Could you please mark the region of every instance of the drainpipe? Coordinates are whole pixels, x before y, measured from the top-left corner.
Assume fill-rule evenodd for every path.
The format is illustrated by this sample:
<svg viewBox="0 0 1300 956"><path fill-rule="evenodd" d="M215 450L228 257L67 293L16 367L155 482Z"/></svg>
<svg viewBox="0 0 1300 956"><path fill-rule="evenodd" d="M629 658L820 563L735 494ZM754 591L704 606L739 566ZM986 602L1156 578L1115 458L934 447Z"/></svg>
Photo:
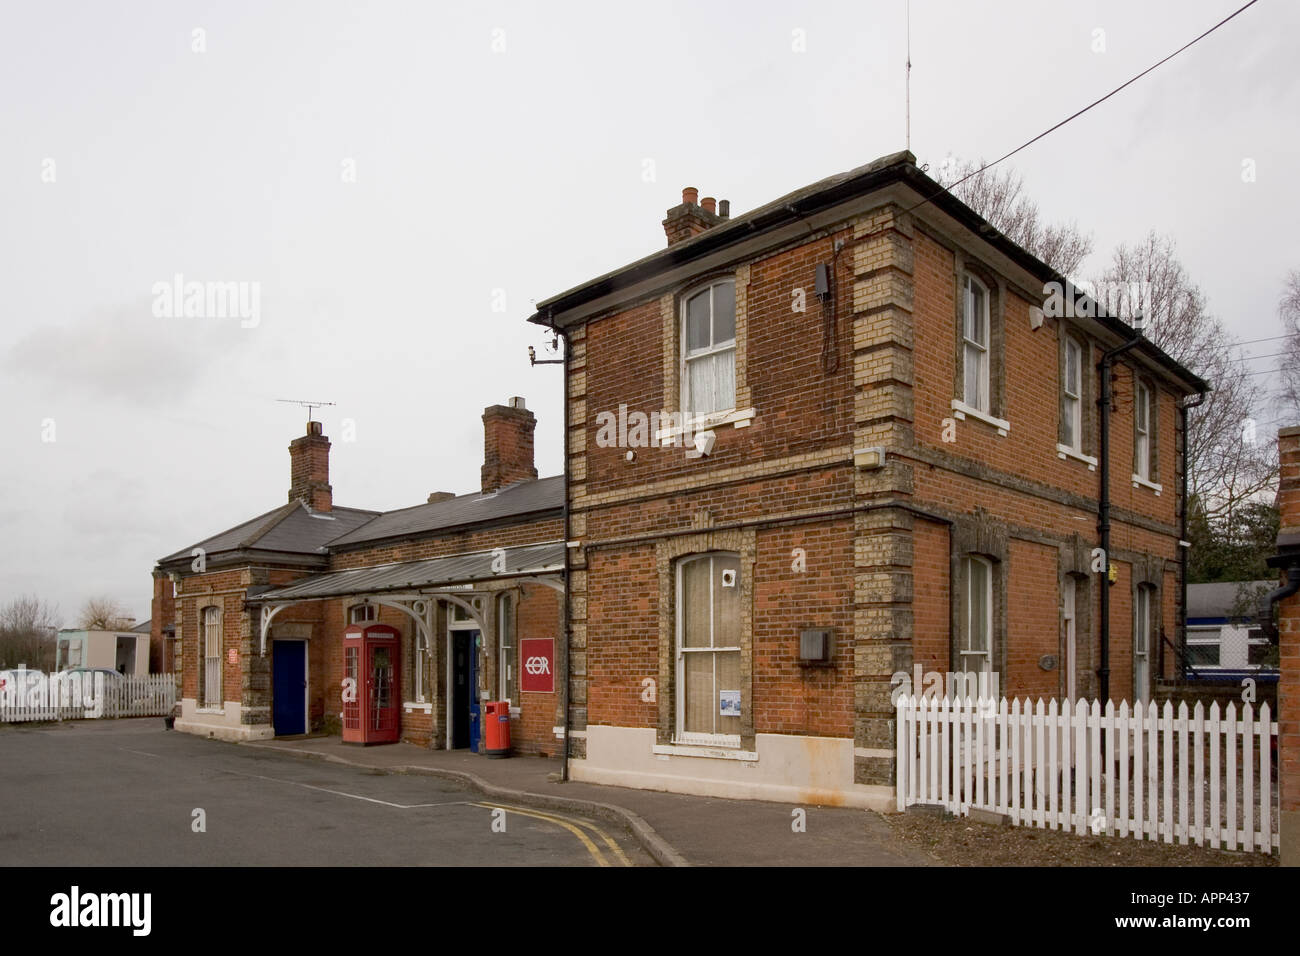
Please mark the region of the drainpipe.
<svg viewBox="0 0 1300 956"><path fill-rule="evenodd" d="M1100 490L1098 508L1098 530L1100 545L1106 564L1100 595L1100 665L1098 669L1100 700L1110 700L1109 690L1110 586L1109 571L1111 562L1110 549L1110 512L1109 467L1110 456L1109 423L1111 400L1111 373L1114 359L1135 347L1145 339L1139 327L1133 338L1121 345L1103 353L1099 366L1101 379L1099 404L1100 414L1100 445L1099 454Z"/></svg>
<svg viewBox="0 0 1300 956"><path fill-rule="evenodd" d="M1202 390L1195 399L1178 405L1182 441L1181 505L1179 546L1180 556L1180 596L1178 612L1178 658L1174 665L1179 668L1186 659L1187 582L1190 544L1188 537L1188 480L1189 462L1188 411L1203 404L1208 393ZM1187 676L1180 673L1180 678Z"/></svg>
<svg viewBox="0 0 1300 956"><path fill-rule="evenodd" d="M1279 602L1297 593L1300 589L1300 544L1293 535L1280 535L1276 553L1268 558L1266 562L1272 568L1285 569L1287 583L1269 593L1264 600L1261 628L1273 643L1278 643L1278 628L1274 621L1274 606Z"/></svg>
<svg viewBox="0 0 1300 956"><path fill-rule="evenodd" d="M1291 565L1286 568L1287 583L1271 592L1266 596L1265 601L1266 612L1262 626L1271 640L1275 640L1277 633L1277 627L1274 623L1273 610L1275 604L1300 591L1300 566Z"/></svg>
<svg viewBox="0 0 1300 956"><path fill-rule="evenodd" d="M562 754L560 778L562 782L569 782L570 716L571 653L570 630L570 588L571 584L570 513L569 501L570 485L570 456L568 450L570 423L570 404L569 400L570 370L569 361L570 347L566 332L554 325L552 316L548 309L548 328L564 339L563 366L563 435L562 439L564 487L563 502L564 579L563 608L563 634L564 660L562 690ZM547 364L540 361L533 364Z"/></svg>

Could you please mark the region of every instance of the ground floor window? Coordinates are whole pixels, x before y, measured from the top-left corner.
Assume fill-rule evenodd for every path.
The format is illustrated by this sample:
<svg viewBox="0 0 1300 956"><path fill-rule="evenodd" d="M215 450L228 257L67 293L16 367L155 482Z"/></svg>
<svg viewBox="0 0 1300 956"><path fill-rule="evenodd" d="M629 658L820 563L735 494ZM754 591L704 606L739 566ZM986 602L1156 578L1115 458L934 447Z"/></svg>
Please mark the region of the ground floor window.
<svg viewBox="0 0 1300 956"><path fill-rule="evenodd" d="M992 563L986 558L975 554L964 558L964 576L966 585L965 606L965 634L960 653L963 672L980 673L990 672L992 667L993 577Z"/></svg>
<svg viewBox="0 0 1300 956"><path fill-rule="evenodd" d="M202 632L203 666L200 672L203 682L200 695L203 706L218 707L222 704L221 617L221 610L213 605L202 610Z"/></svg>
<svg viewBox="0 0 1300 956"><path fill-rule="evenodd" d="M676 667L677 705L677 739L684 743L705 743L739 746L741 693L741 568L738 554L723 552L693 556L679 561L677 569L677 644Z"/></svg>
<svg viewBox="0 0 1300 956"><path fill-rule="evenodd" d="M518 678L516 660L514 608L514 602L510 594L502 594L497 598L498 658L499 691L500 699L508 701L513 705L518 705L519 701L517 686Z"/></svg>
<svg viewBox="0 0 1300 956"><path fill-rule="evenodd" d="M1135 598L1133 650L1134 698L1136 702L1146 703L1149 699L1150 691L1150 671L1149 667L1152 626L1152 596L1154 589L1147 585L1137 587Z"/></svg>
<svg viewBox="0 0 1300 956"><path fill-rule="evenodd" d="M1063 634L1065 681L1065 696L1067 701L1073 702L1077 696L1076 683L1078 664L1077 629L1077 599L1078 583L1074 577L1068 575L1064 578L1062 600Z"/></svg>

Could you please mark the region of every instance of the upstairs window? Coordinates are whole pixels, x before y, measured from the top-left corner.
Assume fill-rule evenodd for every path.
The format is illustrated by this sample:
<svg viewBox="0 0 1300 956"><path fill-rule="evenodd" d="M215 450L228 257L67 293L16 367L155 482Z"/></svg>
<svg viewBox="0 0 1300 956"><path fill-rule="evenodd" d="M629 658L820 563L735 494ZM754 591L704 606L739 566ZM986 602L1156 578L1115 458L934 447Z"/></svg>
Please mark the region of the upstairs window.
<svg viewBox="0 0 1300 956"><path fill-rule="evenodd" d="M1135 463L1134 472L1137 477L1148 482L1152 481L1152 394L1148 385L1139 380L1135 386Z"/></svg>
<svg viewBox="0 0 1300 956"><path fill-rule="evenodd" d="M1083 453L1082 428L1082 346L1075 338L1066 338L1064 364L1062 380L1063 400L1063 444L1078 455Z"/></svg>
<svg viewBox="0 0 1300 956"><path fill-rule="evenodd" d="M733 280L724 280L713 284L689 296L683 303L682 326L682 410L691 418L730 410L735 407L735 362L736 340L735 288Z"/></svg>
<svg viewBox="0 0 1300 956"><path fill-rule="evenodd" d="M351 607L349 613L349 624L361 624L377 620L377 606L372 604L359 604Z"/></svg>
<svg viewBox="0 0 1300 956"><path fill-rule="evenodd" d="M986 414L990 414L989 364L989 295L987 287L972 275L967 274L964 279L963 334L963 376L964 388L963 401L969 407Z"/></svg>

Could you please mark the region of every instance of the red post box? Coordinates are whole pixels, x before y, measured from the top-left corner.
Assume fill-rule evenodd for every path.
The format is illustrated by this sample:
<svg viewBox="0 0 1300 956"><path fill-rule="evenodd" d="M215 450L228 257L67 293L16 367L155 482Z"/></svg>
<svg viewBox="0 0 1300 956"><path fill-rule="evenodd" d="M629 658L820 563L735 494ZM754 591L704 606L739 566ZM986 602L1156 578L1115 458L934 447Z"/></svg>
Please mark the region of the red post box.
<svg viewBox="0 0 1300 956"><path fill-rule="evenodd" d="M490 701L485 703L484 721L485 749L486 756L496 758L509 757L510 742L509 701Z"/></svg>
<svg viewBox="0 0 1300 956"><path fill-rule="evenodd" d="M344 635L343 740L348 743L369 744L395 742L399 739L400 724L398 696L399 682L399 632L390 625L375 624L364 628L350 627Z"/></svg>

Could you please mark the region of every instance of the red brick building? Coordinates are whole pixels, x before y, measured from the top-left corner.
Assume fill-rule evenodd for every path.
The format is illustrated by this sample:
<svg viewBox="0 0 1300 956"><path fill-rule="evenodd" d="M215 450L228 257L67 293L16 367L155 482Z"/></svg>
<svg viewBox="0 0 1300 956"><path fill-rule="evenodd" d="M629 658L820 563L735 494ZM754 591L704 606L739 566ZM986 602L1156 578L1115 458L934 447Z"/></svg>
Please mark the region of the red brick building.
<svg viewBox="0 0 1300 956"><path fill-rule="evenodd" d="M385 513L334 506L329 478L330 443L316 421L290 445L291 481L287 503L160 560L155 573L154 623L177 634L181 709L176 729L234 741L320 730L339 734L347 707L345 677L357 682L404 740L438 748L479 747L483 701L507 700L516 753L554 753L558 690L554 680L554 648L560 633L564 566L562 477L538 479L533 462L534 415L517 398L484 411L485 454L480 491L462 495L435 493L422 505ZM396 629L396 644L381 649L374 659L349 659L344 636L378 624ZM527 647L533 670L526 677L520 649Z"/></svg>
<svg viewBox="0 0 1300 956"><path fill-rule="evenodd" d="M666 249L540 303L532 320L565 336L568 586L565 652L569 774L573 779L708 794L885 807L893 794L894 695L917 673L982 672L1007 696L1094 697L1107 677L1111 699L1147 699L1162 646L1176 645L1182 625L1183 402L1208 386L932 182L906 152L808 186L742 216L689 188L664 221ZM1100 360L1113 358L1108 449L1102 449ZM1110 554L1101 555L1101 474L1108 467Z"/></svg>

